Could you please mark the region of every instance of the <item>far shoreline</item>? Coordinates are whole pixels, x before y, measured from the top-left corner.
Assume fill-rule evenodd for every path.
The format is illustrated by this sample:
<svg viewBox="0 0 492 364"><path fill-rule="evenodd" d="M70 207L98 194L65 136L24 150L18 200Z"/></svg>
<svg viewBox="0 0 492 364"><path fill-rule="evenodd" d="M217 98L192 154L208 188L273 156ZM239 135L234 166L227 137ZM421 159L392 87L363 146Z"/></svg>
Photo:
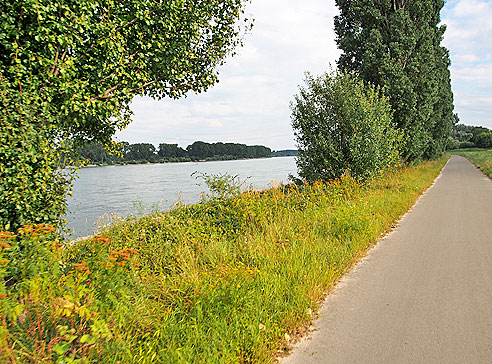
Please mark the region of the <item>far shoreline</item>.
<svg viewBox="0 0 492 364"><path fill-rule="evenodd" d="M187 160L177 161L144 161L129 161L118 163L93 163L82 166L74 166L72 165L64 167L67 169L95 168L99 167L116 166L141 165L169 164L186 163L197 163L216 162L231 161L248 160L267 159L276 158L291 157L295 157L295 155L279 155L277 156L260 157L252 158L235 158L213 159Z"/></svg>

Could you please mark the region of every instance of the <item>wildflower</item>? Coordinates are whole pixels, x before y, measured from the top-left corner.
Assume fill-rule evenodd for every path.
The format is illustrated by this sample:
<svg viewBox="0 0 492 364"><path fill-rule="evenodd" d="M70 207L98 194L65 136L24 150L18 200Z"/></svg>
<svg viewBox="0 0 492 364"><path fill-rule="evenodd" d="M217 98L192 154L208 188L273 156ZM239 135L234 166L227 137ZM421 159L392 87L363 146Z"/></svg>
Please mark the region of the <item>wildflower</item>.
<svg viewBox="0 0 492 364"><path fill-rule="evenodd" d="M0 299L2 299L6 297L8 295L5 293L0 293Z"/></svg>
<svg viewBox="0 0 492 364"><path fill-rule="evenodd" d="M11 239L17 237L17 235L15 235L11 232L7 231L1 231L0 234L0 239Z"/></svg>
<svg viewBox="0 0 492 364"><path fill-rule="evenodd" d="M9 248L12 246L7 243L1 242L0 240L0 248Z"/></svg>
<svg viewBox="0 0 492 364"><path fill-rule="evenodd" d="M103 236L99 234L90 239L90 240L94 242L100 242L107 245L110 241L110 238L106 236Z"/></svg>
<svg viewBox="0 0 492 364"><path fill-rule="evenodd" d="M0 264L4 264L5 262L5 264L10 262L10 260L8 259L2 259L1 261L0 259Z"/></svg>
<svg viewBox="0 0 492 364"><path fill-rule="evenodd" d="M89 275L90 272L88 267L87 266L87 262L84 261L80 263L74 263L73 265L76 269L77 270L82 272L86 271Z"/></svg>
<svg viewBox="0 0 492 364"><path fill-rule="evenodd" d="M17 231L20 233L26 233L24 234L30 233L34 231L33 226L34 225L26 225L23 227L18 229Z"/></svg>

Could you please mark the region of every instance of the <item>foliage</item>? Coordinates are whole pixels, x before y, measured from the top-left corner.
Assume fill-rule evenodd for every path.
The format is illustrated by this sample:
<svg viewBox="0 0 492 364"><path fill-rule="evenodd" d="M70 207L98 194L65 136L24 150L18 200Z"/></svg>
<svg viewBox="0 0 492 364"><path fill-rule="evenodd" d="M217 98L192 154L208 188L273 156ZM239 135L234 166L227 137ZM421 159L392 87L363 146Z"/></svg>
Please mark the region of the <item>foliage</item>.
<svg viewBox="0 0 492 364"><path fill-rule="evenodd" d="M254 158L271 157L271 149L267 147L256 145L252 146L236 143L208 143L200 141L197 141L187 147L186 150L191 158L204 159L209 157L224 156L231 156L237 158Z"/></svg>
<svg viewBox="0 0 492 364"><path fill-rule="evenodd" d="M440 11L444 4L444 0L385 0L377 2L370 2L366 0L336 0L341 14L335 18L335 28L338 46L343 52L338 60L339 69L358 72L363 79L382 87L389 98L394 114L394 119L397 125L405 134L404 157L411 162L424 158L432 158L441 154L445 149L453 121L453 96L451 90L449 67L450 63L447 49L440 46L445 29L440 23Z"/></svg>
<svg viewBox="0 0 492 364"><path fill-rule="evenodd" d="M492 148L492 131L487 131L489 132L483 132L477 135L476 142L476 146L482 148Z"/></svg>
<svg viewBox="0 0 492 364"><path fill-rule="evenodd" d="M35 105L31 105L27 108L22 108L17 105L18 98L8 92L4 87L0 87L0 105L4 106L0 119L1 126L0 131L0 230L5 229L14 231L25 224L46 222L56 226L60 225L60 214L65 211L65 196L70 190L70 184L74 172L62 172L60 168L63 163L63 152L65 145L60 143L57 145L47 130L36 127L24 120L40 110Z"/></svg>
<svg viewBox="0 0 492 364"><path fill-rule="evenodd" d="M134 95L179 98L189 91L202 92L217 82L217 68L232 52L252 23L242 16L247 0L177 1L151 1L133 0L122 2L112 2L96 0L60 1L7 0L0 3L0 72L2 123L0 134L0 146L12 146L0 153L0 180L2 184L1 196L0 223L15 228L30 220L54 223L63 213L63 199L70 185L70 179L64 178L58 168L64 167L62 155L66 155L68 142L76 146L82 141L94 141L110 147L114 132L126 126L130 120L130 103ZM46 195L42 196L42 189L47 189ZM34 218L35 209L40 213Z"/></svg>
<svg viewBox="0 0 492 364"><path fill-rule="evenodd" d="M488 136L492 131L487 128L480 126L474 126L456 123L453 127L451 136L452 140L449 149L466 148L471 148L476 147L483 148L492 147L492 145L489 146L488 140Z"/></svg>
<svg viewBox="0 0 492 364"><path fill-rule="evenodd" d="M130 114L129 104L134 95L145 95L158 98L166 96L177 98L189 91L201 92L217 82L217 68L241 41L240 19L246 2L240 0L212 1L175 1L171 2L134 0L121 3L92 0L61 2L24 0L1 2L1 22L4 26L0 38L0 68L6 88L30 95L25 101L44 99L45 119L33 118L30 123L55 124L56 130L76 138L94 140L108 144L115 131L128 123Z"/></svg>
<svg viewBox="0 0 492 364"><path fill-rule="evenodd" d="M159 144L158 156L161 158L175 158L184 157L188 156L187 152L176 144L170 144L163 143Z"/></svg>
<svg viewBox="0 0 492 364"><path fill-rule="evenodd" d="M110 164L140 161L147 162L174 162L198 160L230 160L244 158L263 158L272 156L271 148L256 145L252 146L236 143L208 143L197 141L188 146L186 150L175 144L160 143L157 152L154 145L147 143L142 143L130 144L127 142L118 143L115 147L116 153L108 153L100 143L86 143L77 149L76 154L88 160L93 163L106 163Z"/></svg>
<svg viewBox="0 0 492 364"><path fill-rule="evenodd" d="M64 363L78 363L97 362L99 355L107 350L108 342L115 348L125 349L125 343L117 336L121 327L114 323L130 319L132 315L127 305L122 303L131 299L131 288L133 288L132 267L133 257L136 251L131 249L109 250L107 237L98 236L79 244L76 249L64 247L53 232L53 226L42 224L20 227L15 235L8 232L0 232L0 318L1 325L0 336L0 360L4 363L37 363L41 362Z"/></svg>
<svg viewBox="0 0 492 364"><path fill-rule="evenodd" d="M272 157L276 157L291 156L297 156L298 152L298 150L296 149L289 149L287 150L281 150L273 151L272 153Z"/></svg>
<svg viewBox="0 0 492 364"><path fill-rule="evenodd" d="M282 186L277 189L239 193L237 183L227 186L227 179L216 177L231 193L225 198L214 197L196 204L122 223L91 239L62 246L50 227L45 225L27 226L19 230L16 237L7 231L0 234L0 362L5 363L234 363L270 363L274 354L286 343L286 334L290 335L312 318L321 298L338 279L391 224L414 203L419 194L433 182L445 160L414 167L399 168L363 186L348 175L339 180L302 186Z"/></svg>
<svg viewBox="0 0 492 364"><path fill-rule="evenodd" d="M386 98L380 94L380 89L366 83L347 73L333 73L314 78L307 73L306 80L307 86L302 88L291 105L292 115L292 124L294 128L299 149L297 160L300 177L311 182L319 179L326 180L340 177L348 171L350 175L358 179L365 179L380 173L386 168L399 162L398 144L402 138L393 126L390 106Z"/></svg>

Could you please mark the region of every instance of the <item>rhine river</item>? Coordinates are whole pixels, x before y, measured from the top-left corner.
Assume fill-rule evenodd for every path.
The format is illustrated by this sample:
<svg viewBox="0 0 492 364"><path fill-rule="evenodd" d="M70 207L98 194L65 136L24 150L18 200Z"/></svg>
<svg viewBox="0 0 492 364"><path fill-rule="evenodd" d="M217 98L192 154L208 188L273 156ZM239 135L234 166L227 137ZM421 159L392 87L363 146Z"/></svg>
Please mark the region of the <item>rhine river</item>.
<svg viewBox="0 0 492 364"><path fill-rule="evenodd" d="M295 157L276 157L274 158L226 161L153 164L114 166L83 168L78 171L78 176L73 185L73 195L67 198L68 212L66 217L71 234L71 238L90 235L98 230L98 226L109 223L114 216L125 217L132 215L141 215L156 211L162 211L169 210L180 199L182 203L189 204L198 202L202 192L209 192L203 181L191 175L195 172L210 174L222 174L226 173L233 176L238 175L241 182L246 180L245 185L260 189L270 188L274 184L288 181L289 174L296 175Z"/></svg>

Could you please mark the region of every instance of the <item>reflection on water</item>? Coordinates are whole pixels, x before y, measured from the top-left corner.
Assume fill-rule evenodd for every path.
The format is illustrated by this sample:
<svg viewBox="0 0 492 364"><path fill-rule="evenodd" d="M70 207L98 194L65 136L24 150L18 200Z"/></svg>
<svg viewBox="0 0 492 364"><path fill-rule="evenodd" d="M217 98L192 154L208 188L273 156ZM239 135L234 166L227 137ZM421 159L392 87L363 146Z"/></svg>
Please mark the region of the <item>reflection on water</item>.
<svg viewBox="0 0 492 364"><path fill-rule="evenodd" d="M295 157L278 157L277 158L208 162L198 162L115 166L84 168L78 172L79 177L75 180L73 188L73 195L67 199L69 213L67 217L69 228L72 232L72 238L89 235L97 228L95 224L102 216L106 221L111 218L111 214L123 217L132 214L142 214L160 210L168 210L180 197L183 203L193 203L198 201L201 193L207 190L203 183L192 176L192 172L201 172L209 174L221 174L238 175L241 181L248 179L246 183L261 189L270 187L271 182L288 182L288 174L296 175Z"/></svg>

